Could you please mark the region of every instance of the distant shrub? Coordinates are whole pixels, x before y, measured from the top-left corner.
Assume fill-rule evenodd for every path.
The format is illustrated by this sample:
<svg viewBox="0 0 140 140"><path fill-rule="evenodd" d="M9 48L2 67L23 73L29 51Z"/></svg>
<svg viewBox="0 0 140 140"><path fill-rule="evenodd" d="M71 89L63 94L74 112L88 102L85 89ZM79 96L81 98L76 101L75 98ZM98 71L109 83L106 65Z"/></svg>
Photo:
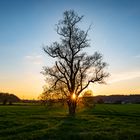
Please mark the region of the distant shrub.
<svg viewBox="0 0 140 140"><path fill-rule="evenodd" d="M13 102L19 102L20 100L16 95L7 93L0 93L0 101L3 105L7 105L5 104L9 103L9 105L12 105Z"/></svg>
<svg viewBox="0 0 140 140"><path fill-rule="evenodd" d="M92 90L88 90L83 93L82 102L85 107L95 107L95 104Z"/></svg>
<svg viewBox="0 0 140 140"><path fill-rule="evenodd" d="M95 107L95 105L94 98L92 97L84 97L83 96L82 101L85 107Z"/></svg>

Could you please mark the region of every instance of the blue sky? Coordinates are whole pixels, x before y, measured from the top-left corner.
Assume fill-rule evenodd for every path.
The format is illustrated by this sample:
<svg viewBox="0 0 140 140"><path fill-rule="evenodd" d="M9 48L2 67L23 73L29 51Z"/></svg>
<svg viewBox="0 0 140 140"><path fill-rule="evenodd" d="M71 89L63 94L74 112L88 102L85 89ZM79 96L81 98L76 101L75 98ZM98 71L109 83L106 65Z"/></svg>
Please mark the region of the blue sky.
<svg viewBox="0 0 140 140"><path fill-rule="evenodd" d="M42 87L44 83L43 77L40 73L43 65L49 65L53 62L42 50L42 44L49 44L55 40L59 40L59 36L55 33L55 25L59 19L62 19L62 13L66 10L73 9L80 15L85 15L83 21L80 25L81 28L86 29L92 22L92 28L89 33L91 47L86 50L89 54L94 53L94 51L99 51L104 55L104 59L110 64L108 70L111 74L111 76L108 80L109 85L96 87L92 87L96 94L114 94L136 93L140 92L140 21L140 0L0 0L0 91L12 92L23 98L36 98L42 91Z"/></svg>

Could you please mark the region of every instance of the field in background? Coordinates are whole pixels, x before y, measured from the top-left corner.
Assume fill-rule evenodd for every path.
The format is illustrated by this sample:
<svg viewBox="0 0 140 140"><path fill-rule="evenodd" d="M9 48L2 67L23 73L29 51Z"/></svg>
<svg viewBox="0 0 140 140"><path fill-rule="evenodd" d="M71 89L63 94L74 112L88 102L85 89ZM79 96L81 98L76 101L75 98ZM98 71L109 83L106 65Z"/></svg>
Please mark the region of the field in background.
<svg viewBox="0 0 140 140"><path fill-rule="evenodd" d="M34 140L63 139L68 139L72 140L76 139L97 140L126 140L138 140L140 137L140 104L126 104L122 105L112 104L98 104L95 108L85 109L78 109L77 115L74 117L70 117L66 114L68 114L67 109L62 107L56 107L48 108L43 106L35 105L31 105L20 105L4 106L0 106L0 140L30 140L28 139Z"/></svg>

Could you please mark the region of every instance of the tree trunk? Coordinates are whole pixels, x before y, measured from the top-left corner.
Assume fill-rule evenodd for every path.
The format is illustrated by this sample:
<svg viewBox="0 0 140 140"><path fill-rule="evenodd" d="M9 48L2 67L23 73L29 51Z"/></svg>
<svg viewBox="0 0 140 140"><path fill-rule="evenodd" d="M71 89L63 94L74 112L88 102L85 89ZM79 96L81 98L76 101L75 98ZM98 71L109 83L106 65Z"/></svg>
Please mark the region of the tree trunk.
<svg viewBox="0 0 140 140"><path fill-rule="evenodd" d="M69 110L69 115L74 116L76 112L76 108L77 104L76 100L71 99L70 98L67 102Z"/></svg>

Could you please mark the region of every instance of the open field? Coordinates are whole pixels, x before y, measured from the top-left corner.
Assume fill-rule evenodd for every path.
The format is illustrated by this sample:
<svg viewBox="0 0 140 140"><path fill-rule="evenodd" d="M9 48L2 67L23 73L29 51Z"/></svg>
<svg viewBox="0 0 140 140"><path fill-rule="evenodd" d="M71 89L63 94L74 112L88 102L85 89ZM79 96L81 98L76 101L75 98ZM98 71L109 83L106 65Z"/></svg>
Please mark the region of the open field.
<svg viewBox="0 0 140 140"><path fill-rule="evenodd" d="M63 139L68 139L75 140L73 139L100 140L138 140L140 137L140 104L136 104L114 105L101 104L96 106L93 110L93 108L89 109L78 109L77 115L74 117L69 117L67 114L67 110L61 107L54 107L50 109L43 106L31 105L24 105L0 106L0 140L34 140Z"/></svg>

